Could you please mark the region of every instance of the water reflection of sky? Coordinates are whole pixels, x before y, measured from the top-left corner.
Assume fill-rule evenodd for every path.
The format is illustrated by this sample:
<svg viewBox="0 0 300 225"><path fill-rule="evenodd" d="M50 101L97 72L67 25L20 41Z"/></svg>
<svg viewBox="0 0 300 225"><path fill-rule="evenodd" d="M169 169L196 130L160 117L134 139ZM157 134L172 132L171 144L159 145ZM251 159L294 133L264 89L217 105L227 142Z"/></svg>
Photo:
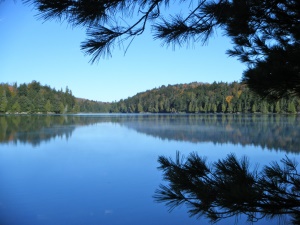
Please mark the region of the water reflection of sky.
<svg viewBox="0 0 300 225"><path fill-rule="evenodd" d="M198 220L189 218L184 208L179 208L168 214L167 208L161 204L154 203L152 197L155 190L161 182L161 174L157 169L157 156L162 155L174 157L177 150L186 155L190 152L195 151L213 161L225 157L228 153L233 152L239 157L244 155L248 155L253 166L257 163L263 165L273 160L277 160L285 156L286 152L263 150L259 147L249 145L245 146L228 144L214 144L210 142L190 142L167 139L163 139L148 135L118 123L110 122L102 122L87 126L76 127L67 141L64 137L53 138L46 142L42 142L34 147L30 144L19 144L15 145L5 144L0 144L0 224L16 225L23 224L39 225L68 224L106 224L110 225L125 224L151 224L166 225L199 224ZM287 154L292 157L297 157L292 153ZM219 223L228 225L228 221ZM268 224L264 221L257 224ZM201 224L205 224L202 220Z"/></svg>

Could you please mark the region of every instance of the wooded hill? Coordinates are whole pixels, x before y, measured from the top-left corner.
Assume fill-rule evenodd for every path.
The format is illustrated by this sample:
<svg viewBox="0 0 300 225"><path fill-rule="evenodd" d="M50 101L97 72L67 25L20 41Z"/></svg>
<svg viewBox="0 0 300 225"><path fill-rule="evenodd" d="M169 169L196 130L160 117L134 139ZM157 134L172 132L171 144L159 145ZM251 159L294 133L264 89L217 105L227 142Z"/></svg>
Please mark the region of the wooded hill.
<svg viewBox="0 0 300 225"><path fill-rule="evenodd" d="M72 91L66 87L65 91L61 90L58 91L47 86L41 85L39 82L33 81L28 84L20 84L19 87L16 83L12 85L6 84L0 84L0 113L57 113L55 114L62 113L79 112L79 107L74 96L72 95Z"/></svg>
<svg viewBox="0 0 300 225"><path fill-rule="evenodd" d="M18 85L0 84L0 113L19 113L23 112L28 113L74 113L81 112L142 113L258 113L296 113L300 112L300 99L296 97L281 99L275 102L269 102L262 99L257 95L250 91L248 87L244 84L236 82L231 83L215 82L211 84L194 82L189 84L182 84L163 86L139 93L134 96L118 102L108 103L93 101L85 99L75 98L70 90L66 87L65 91L52 89L48 86L42 86L39 82L33 81L31 83Z"/></svg>
<svg viewBox="0 0 300 225"><path fill-rule="evenodd" d="M219 83L215 82L211 84L194 82L194 83L163 86L141 93L127 99L112 104L111 107L110 112L132 113L140 113L144 112L157 113L254 113L258 112L265 113L295 113L300 112L300 99L295 97L287 99L281 99L276 102L271 103L262 99L257 95L250 91L246 85L238 82L228 83L221 82Z"/></svg>
<svg viewBox="0 0 300 225"><path fill-rule="evenodd" d="M76 98L76 101L79 107L80 112L87 113L91 113L89 112L96 113L109 113L111 108L111 103L106 102L102 102L85 99L80 98Z"/></svg>

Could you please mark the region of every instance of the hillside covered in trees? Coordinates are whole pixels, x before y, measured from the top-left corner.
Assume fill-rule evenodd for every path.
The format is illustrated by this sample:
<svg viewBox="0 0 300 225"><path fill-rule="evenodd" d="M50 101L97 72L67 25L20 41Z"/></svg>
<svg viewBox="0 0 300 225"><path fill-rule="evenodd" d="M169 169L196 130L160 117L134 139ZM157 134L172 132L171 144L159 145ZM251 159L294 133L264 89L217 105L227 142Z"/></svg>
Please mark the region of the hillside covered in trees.
<svg viewBox="0 0 300 225"><path fill-rule="evenodd" d="M47 86L42 86L39 82L33 81L31 83L18 85L0 84L0 113L54 113L58 114L67 113L89 112L98 113L141 113L258 113L296 113L300 112L300 99L296 97L284 98L274 102L269 102L250 91L246 84L235 82L231 83L215 82L211 84L194 82L189 84L181 84L164 86L136 94L135 96L117 102L107 103L78 98L74 97L71 91L67 86L65 90L56 90Z"/></svg>
<svg viewBox="0 0 300 225"><path fill-rule="evenodd" d="M65 91L61 90L58 91L47 86L41 85L38 81L33 81L28 84L23 84L17 85L16 83L12 85L6 84L0 84L0 113L54 113L58 114L74 112L79 112L79 107L74 96L72 95L72 91L66 87Z"/></svg>
<svg viewBox="0 0 300 225"><path fill-rule="evenodd" d="M295 97L293 98L284 98L271 103L261 98L257 95L250 91L246 84L235 82L231 83L215 82L211 84L194 82L189 84L183 84L163 86L136 95L127 99L112 104L110 111L112 112L131 113L139 113L143 112L158 113L242 113L254 113L258 112L265 113L295 113L300 112L300 99Z"/></svg>
<svg viewBox="0 0 300 225"><path fill-rule="evenodd" d="M111 110L111 103L106 102L102 102L91 100L79 98L76 98L76 101L79 107L80 112L85 113L109 113Z"/></svg>
<svg viewBox="0 0 300 225"><path fill-rule="evenodd" d="M72 91L67 87L63 90L57 90L47 85L41 85L38 81L33 81L28 84L23 84L17 85L17 83L11 84L4 83L0 83L0 113L51 113L55 114L74 113L83 112L87 113L92 112L110 112L111 104L79 98L73 97Z"/></svg>

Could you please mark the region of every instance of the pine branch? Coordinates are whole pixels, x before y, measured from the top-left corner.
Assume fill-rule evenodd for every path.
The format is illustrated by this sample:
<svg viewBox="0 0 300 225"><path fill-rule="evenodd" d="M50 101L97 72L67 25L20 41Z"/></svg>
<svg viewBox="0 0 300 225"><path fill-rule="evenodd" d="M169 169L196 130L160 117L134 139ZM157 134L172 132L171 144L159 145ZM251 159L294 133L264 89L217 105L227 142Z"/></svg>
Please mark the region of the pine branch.
<svg viewBox="0 0 300 225"><path fill-rule="evenodd" d="M292 216L300 213L300 188L299 175L296 169L297 163L287 158L282 160L283 168L277 162L267 166L259 173L256 170L250 171L250 165L248 160L245 156L239 160L232 154L228 155L225 159L219 160L209 169L206 163L206 159L200 157L194 153L190 154L186 160L177 153L175 162L171 158L159 157L160 168L163 172L164 180L168 181L168 185L162 185L156 191L154 197L157 202L164 203L172 210L176 207L185 204L188 206L190 215L199 217L204 216L208 218L213 222L226 218L243 214L247 215L249 221L254 222L266 217L272 218L276 216L291 214ZM291 177L297 177L297 179L291 179Z"/></svg>

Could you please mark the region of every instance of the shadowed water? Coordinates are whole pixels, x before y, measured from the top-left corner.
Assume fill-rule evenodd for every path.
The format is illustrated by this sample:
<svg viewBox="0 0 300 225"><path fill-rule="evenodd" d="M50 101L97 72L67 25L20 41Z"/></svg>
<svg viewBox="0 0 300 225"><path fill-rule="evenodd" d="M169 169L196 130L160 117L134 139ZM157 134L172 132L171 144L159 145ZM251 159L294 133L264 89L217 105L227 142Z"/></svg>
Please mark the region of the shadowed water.
<svg viewBox="0 0 300 225"><path fill-rule="evenodd" d="M50 116L14 116L4 115L0 117L0 225L31 224L40 224L99 224L103 225L132 224L171 224L175 225L194 224L207 224L206 220L193 218L189 218L184 208L176 209L169 214L165 206L154 202L152 197L156 188L162 183L157 161L159 155L174 157L177 150L186 155L190 152L195 151L213 161L224 157L231 152L239 156L247 155L254 166L258 164L262 166L274 160L278 160L287 155L293 158L299 158L300 134L299 116L277 115L157 115L147 114L141 115L131 114L125 115L113 114ZM276 224L278 220L269 222L269 224ZM243 218L239 218L240 224L244 223ZM220 224L228 223L221 220ZM264 220L261 224L267 224Z"/></svg>

